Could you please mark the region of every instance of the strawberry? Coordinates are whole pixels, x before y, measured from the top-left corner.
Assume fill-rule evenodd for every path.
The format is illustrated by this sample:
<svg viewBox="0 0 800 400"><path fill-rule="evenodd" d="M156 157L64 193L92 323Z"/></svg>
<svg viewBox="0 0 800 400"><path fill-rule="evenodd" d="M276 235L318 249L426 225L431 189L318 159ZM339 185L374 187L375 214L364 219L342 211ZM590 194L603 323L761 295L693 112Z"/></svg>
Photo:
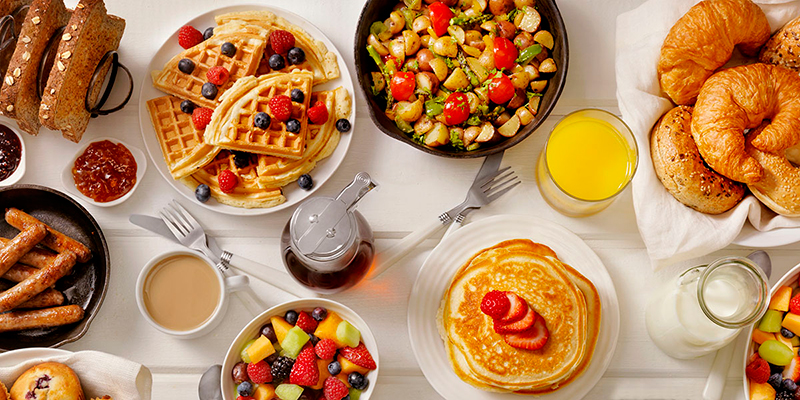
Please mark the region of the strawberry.
<svg viewBox="0 0 800 400"><path fill-rule="evenodd" d="M505 335L504 339L510 346L521 349L528 350L537 350L542 348L546 344L549 337L549 332L546 327L544 319L539 315L534 324L529 330L523 332Z"/></svg>
<svg viewBox="0 0 800 400"><path fill-rule="evenodd" d="M237 400L257 400L253 397L249 396L239 396L238 395Z"/></svg>
<svg viewBox="0 0 800 400"><path fill-rule="evenodd" d="M326 360L332 360L334 357L337 349L336 344L333 340L325 338L319 341L315 347L315 352L317 356L321 359Z"/></svg>
<svg viewBox="0 0 800 400"><path fill-rule="evenodd" d="M210 68L207 72L206 76L209 82L215 85L219 86L223 85L228 81L229 77L229 72L225 67L219 66L215 66Z"/></svg>
<svg viewBox="0 0 800 400"><path fill-rule="evenodd" d="M500 322L504 323L508 323L517 321L523 318L528 309L527 302L522 298L512 292L505 292L510 302L510 306L507 314L500 319Z"/></svg>
<svg viewBox="0 0 800 400"><path fill-rule="evenodd" d="M508 311L510 307L510 301L504 292L495 290L488 293L483 297L480 308L483 313L494 319L503 317Z"/></svg>
<svg viewBox="0 0 800 400"><path fill-rule="evenodd" d="M271 372L271 367L263 360L257 363L253 363L247 364L246 370L248 376L253 383L260 384L271 382L273 378Z"/></svg>
<svg viewBox="0 0 800 400"><path fill-rule="evenodd" d="M332 376L327 378L324 382L323 388L323 392L325 399L330 400L340 400L349 395L349 391L346 385L340 380Z"/></svg>
<svg viewBox="0 0 800 400"><path fill-rule="evenodd" d="M746 366L745 372L747 377L754 382L759 383L766 383L771 375L769 364L764 360L758 357Z"/></svg>
<svg viewBox="0 0 800 400"><path fill-rule="evenodd" d="M377 367L371 355L362 341L356 348L349 347L345 347L340 350L341 355L346 359L356 365L371 370L377 369Z"/></svg>
<svg viewBox="0 0 800 400"><path fill-rule="evenodd" d="M494 320L494 331L500 334L513 333L517 333L525 331L529 329L533 326L539 315L533 309L529 308L527 312L523 317L523 318L515 322L508 323L504 323Z"/></svg>
<svg viewBox="0 0 800 400"><path fill-rule="evenodd" d="M324 124L328 119L328 112L327 108L323 102L317 101L307 112L309 120L314 124L319 125Z"/></svg>
<svg viewBox="0 0 800 400"><path fill-rule="evenodd" d="M800 376L800 357L795 356L787 366L785 366L781 376L785 379L790 379L796 381ZM765 376L769 377L769 366L767 365L767 372ZM762 360L765 364L767 364L766 361ZM752 362L748 367L753 364ZM762 381L758 383L763 383ZM759 378L762 376L758 376Z"/></svg>
<svg viewBox="0 0 800 400"><path fill-rule="evenodd" d="M286 54L291 48L295 46L295 38L293 34L287 31L283 30L276 30L270 33L269 40L271 47L274 52L278 54Z"/></svg>
<svg viewBox="0 0 800 400"><path fill-rule="evenodd" d="M180 46L185 49L188 49L204 41L203 35L200 31L189 25L184 25L186 26L181 27L178 33L178 41Z"/></svg>
<svg viewBox="0 0 800 400"><path fill-rule="evenodd" d="M213 113L213 110L209 108L195 108L192 113L192 121L196 129L200 130L204 130L210 121Z"/></svg>
<svg viewBox="0 0 800 400"><path fill-rule="evenodd" d="M273 117L282 122L284 122L291 118L292 110L292 104L291 100L288 96L282 95L278 95L273 97L269 100L269 109Z"/></svg>
<svg viewBox="0 0 800 400"><path fill-rule="evenodd" d="M237 183L238 178L232 171L228 170L223 170L218 176L218 182L220 189L223 193L232 193Z"/></svg>
<svg viewBox="0 0 800 400"><path fill-rule="evenodd" d="M790 301L789 308L790 308L790 312L794 314L800 314L800 294L796 294Z"/></svg>
<svg viewBox="0 0 800 400"><path fill-rule="evenodd" d="M298 320L297 318L296 326L300 327L304 331L307 333L312 333L317 329L318 322L312 318L309 314L302 310L298 315Z"/></svg>
<svg viewBox="0 0 800 400"><path fill-rule="evenodd" d="M319 380L319 371L317 365L313 347L310 346L303 349L298 356L291 370L289 379L290 383L305 386L315 386Z"/></svg>

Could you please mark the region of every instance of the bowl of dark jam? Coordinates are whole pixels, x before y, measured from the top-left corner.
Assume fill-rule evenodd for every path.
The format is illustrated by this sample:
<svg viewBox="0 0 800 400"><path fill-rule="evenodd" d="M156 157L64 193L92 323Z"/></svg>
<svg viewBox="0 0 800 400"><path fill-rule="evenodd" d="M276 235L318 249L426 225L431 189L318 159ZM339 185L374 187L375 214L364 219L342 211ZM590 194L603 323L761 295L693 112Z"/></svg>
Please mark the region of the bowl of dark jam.
<svg viewBox="0 0 800 400"><path fill-rule="evenodd" d="M9 186L15 184L21 179L25 172L25 146L21 134L15 129L0 123L0 186Z"/></svg>

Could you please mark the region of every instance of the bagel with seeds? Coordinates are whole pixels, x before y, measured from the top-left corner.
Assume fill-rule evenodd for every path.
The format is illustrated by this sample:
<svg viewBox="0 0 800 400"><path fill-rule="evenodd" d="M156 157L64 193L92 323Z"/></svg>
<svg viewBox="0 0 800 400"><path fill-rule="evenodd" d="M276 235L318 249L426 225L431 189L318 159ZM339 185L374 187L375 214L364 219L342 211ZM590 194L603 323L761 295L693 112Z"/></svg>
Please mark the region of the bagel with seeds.
<svg viewBox="0 0 800 400"><path fill-rule="evenodd" d="M778 214L790 217L800 217L800 169L794 165L784 156L761 151L752 144L764 132L765 124L747 134L746 139L746 151L763 167L764 173L762 180L748 186L751 192L766 206Z"/></svg>

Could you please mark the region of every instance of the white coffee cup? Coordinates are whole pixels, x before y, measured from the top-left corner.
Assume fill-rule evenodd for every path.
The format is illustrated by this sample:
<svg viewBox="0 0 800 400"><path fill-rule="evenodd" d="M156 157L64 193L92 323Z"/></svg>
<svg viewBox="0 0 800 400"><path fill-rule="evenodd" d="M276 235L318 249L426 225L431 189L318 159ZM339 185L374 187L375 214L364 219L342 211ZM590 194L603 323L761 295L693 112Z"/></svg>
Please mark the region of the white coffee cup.
<svg viewBox="0 0 800 400"><path fill-rule="evenodd" d="M223 276L209 259L197 253L184 250L165 252L153 258L147 263L138 276L135 294L138 308L143 317L154 327L160 331L179 338L188 339L200 337L212 331L222 320L228 305L228 294L245 289L249 284L249 277L242 275ZM150 314L145 304L144 296L145 282L151 271L163 261L174 256L189 256L200 260L213 270L219 285L219 299L216 307L210 317L200 325L190 330L176 330L167 328L158 323Z"/></svg>

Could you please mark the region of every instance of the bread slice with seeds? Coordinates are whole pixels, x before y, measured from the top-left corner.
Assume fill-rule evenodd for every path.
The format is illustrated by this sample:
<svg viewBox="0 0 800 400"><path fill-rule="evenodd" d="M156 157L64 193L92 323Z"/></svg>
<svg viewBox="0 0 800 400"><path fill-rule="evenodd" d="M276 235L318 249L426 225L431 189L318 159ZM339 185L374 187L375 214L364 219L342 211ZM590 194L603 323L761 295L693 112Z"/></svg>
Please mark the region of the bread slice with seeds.
<svg viewBox="0 0 800 400"><path fill-rule="evenodd" d="M31 4L31 0L2 0L0 3L0 18L1 18L7 15L13 15L23 7ZM9 51L0 52L0 76L4 75L6 71L13 52L9 50ZM15 21L14 32L19 37L21 26L21 21ZM22 15L14 15L17 16L24 16L24 13L18 13Z"/></svg>
<svg viewBox="0 0 800 400"><path fill-rule="evenodd" d="M97 66L106 53L118 48L125 26L125 20L107 13L106 7L102 0L80 0L75 9L63 33L42 99L38 115L43 125L54 130L60 130L64 137L74 142L79 142L91 116L85 107L85 95L91 90L89 94L90 103L94 103L100 94L102 83L110 68L110 63L106 63L102 68L96 85L90 89L90 82Z"/></svg>
<svg viewBox="0 0 800 400"><path fill-rule="evenodd" d="M67 24L71 16L71 11L64 6L63 0L34 0L23 23L18 42L10 62L0 90L0 113L10 118L16 119L21 130L33 135L37 134L41 125L39 118L39 108L41 101L38 91L39 69L47 47L56 31ZM47 75L41 79L47 79Z"/></svg>

